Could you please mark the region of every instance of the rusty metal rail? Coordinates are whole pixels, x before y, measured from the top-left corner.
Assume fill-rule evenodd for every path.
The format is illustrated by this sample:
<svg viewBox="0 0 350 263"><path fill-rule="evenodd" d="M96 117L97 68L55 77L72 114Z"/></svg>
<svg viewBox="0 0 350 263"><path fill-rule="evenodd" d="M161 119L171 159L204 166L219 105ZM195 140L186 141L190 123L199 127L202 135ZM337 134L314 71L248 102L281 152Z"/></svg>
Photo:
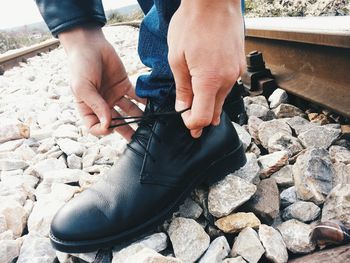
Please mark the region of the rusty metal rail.
<svg viewBox="0 0 350 263"><path fill-rule="evenodd" d="M59 46L59 40L55 39L51 39L29 47L11 51L4 54L0 55L0 73L16 65L20 62L24 61L28 58L41 54L43 52L51 51Z"/></svg>
<svg viewBox="0 0 350 263"><path fill-rule="evenodd" d="M139 28L141 23L141 21L137 20L133 21L123 22L121 22L110 24L106 26L131 26L137 28Z"/></svg>
<svg viewBox="0 0 350 263"><path fill-rule="evenodd" d="M350 115L350 17L320 17L318 18L259 18L246 20L246 51L258 50L262 52L267 66L275 77L278 86L290 93L309 101L320 105L349 118Z"/></svg>

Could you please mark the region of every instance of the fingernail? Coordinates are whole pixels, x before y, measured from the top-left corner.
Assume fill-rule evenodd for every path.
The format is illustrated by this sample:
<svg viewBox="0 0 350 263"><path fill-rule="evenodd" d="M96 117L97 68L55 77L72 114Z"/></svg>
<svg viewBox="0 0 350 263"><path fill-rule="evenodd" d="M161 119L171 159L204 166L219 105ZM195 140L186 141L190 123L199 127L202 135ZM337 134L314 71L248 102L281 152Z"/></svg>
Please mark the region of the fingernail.
<svg viewBox="0 0 350 263"><path fill-rule="evenodd" d="M218 126L220 123L220 117L216 119L213 123L214 126Z"/></svg>
<svg viewBox="0 0 350 263"><path fill-rule="evenodd" d="M176 99L175 106L176 111L180 111L185 109L186 107L186 105L183 101L177 100Z"/></svg>
<svg viewBox="0 0 350 263"><path fill-rule="evenodd" d="M100 122L102 127L105 128L106 128L107 122L107 121L105 117L101 117Z"/></svg>

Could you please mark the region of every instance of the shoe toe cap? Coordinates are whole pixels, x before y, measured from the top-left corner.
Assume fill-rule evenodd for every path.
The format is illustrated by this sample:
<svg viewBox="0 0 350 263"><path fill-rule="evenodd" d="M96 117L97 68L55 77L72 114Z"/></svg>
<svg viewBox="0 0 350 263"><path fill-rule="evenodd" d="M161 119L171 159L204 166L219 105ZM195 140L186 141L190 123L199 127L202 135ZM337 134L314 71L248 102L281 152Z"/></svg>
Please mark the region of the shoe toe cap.
<svg viewBox="0 0 350 263"><path fill-rule="evenodd" d="M67 203L57 212L51 223L51 237L64 241L80 241L96 239L108 235L108 229L109 221L105 214L100 210L98 205L95 201L91 200L90 201L86 200L82 197L78 196Z"/></svg>

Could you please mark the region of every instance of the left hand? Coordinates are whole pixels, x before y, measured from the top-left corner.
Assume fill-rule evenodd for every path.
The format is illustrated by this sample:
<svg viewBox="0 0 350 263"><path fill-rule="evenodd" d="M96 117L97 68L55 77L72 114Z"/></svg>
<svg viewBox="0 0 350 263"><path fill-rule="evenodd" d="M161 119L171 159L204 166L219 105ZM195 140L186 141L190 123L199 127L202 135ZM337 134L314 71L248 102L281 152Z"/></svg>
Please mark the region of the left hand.
<svg viewBox="0 0 350 263"><path fill-rule="evenodd" d="M245 68L244 35L243 17L242 17L240 0L182 0L179 8L173 16L169 26L168 37L169 54L168 58L174 77L176 85L176 110L179 111L190 107L190 110L182 114L184 122L194 138L200 137L203 128L211 124L217 126L220 122L220 117L224 101L234 84Z"/></svg>

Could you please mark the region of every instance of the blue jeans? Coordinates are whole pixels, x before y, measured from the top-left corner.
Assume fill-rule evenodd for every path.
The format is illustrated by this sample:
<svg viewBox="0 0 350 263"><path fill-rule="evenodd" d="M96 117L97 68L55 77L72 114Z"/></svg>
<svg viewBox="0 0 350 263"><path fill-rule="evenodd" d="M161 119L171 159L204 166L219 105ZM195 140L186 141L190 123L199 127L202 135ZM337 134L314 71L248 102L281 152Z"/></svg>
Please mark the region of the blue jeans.
<svg viewBox="0 0 350 263"><path fill-rule="evenodd" d="M171 94L175 95L174 79L167 58L168 54L167 35L169 23L173 14L179 7L181 0L138 0L139 3L145 15L140 28L138 51L140 58L144 65L152 69L151 70L150 74L140 76L137 81L136 88L136 94L140 97L149 98L155 101L161 102L165 96Z"/></svg>

